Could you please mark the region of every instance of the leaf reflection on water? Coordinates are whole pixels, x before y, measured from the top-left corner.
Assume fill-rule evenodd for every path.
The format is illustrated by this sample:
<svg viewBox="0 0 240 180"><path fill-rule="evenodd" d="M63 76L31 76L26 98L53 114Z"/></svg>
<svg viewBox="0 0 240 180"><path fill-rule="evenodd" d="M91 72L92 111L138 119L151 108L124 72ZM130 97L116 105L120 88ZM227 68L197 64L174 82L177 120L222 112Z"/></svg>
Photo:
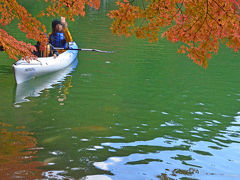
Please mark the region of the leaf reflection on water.
<svg viewBox="0 0 240 180"><path fill-rule="evenodd" d="M27 131L23 131L24 127L14 127L8 124L4 123L0 123L0 146L1 144L0 153L0 174L2 179L12 179L16 178L25 179L36 179L42 178L42 170L38 169L38 167L45 165L41 162L33 161L34 156L39 148L36 147L37 142L35 137L33 137L33 133Z"/></svg>

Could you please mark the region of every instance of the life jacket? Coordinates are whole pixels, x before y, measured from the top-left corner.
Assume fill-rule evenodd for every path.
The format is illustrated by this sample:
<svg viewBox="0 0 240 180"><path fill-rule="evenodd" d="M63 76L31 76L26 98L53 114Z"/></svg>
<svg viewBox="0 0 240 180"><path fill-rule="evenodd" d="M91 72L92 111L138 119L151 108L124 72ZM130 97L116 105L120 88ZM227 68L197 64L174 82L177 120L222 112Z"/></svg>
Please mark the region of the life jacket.
<svg viewBox="0 0 240 180"><path fill-rule="evenodd" d="M63 48L67 48L67 44L64 33L58 32L54 34L52 34L50 35L49 40L50 44L54 46L55 47Z"/></svg>
<svg viewBox="0 0 240 180"><path fill-rule="evenodd" d="M38 57L47 57L52 54L50 54L51 52L51 48L49 44L47 44L47 46L43 49L45 50L41 50L40 47L40 42L38 41L36 45L35 44L36 49L37 50L33 51L33 54L37 56Z"/></svg>

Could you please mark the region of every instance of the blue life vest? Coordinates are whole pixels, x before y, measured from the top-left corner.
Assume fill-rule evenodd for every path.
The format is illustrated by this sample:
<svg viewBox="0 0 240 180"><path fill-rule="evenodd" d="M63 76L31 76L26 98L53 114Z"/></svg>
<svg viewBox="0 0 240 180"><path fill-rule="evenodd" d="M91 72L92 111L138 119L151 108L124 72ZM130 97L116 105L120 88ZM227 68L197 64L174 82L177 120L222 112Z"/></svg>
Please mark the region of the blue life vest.
<svg viewBox="0 0 240 180"><path fill-rule="evenodd" d="M67 44L64 33L58 32L54 34L51 34L49 38L50 44L51 44L55 47L63 48L67 48Z"/></svg>

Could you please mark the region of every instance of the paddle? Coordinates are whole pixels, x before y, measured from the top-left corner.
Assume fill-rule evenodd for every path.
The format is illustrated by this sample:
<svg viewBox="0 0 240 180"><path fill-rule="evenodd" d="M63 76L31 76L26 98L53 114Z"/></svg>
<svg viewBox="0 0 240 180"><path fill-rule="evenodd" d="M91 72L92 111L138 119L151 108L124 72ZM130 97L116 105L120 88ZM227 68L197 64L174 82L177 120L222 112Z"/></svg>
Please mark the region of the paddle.
<svg viewBox="0 0 240 180"><path fill-rule="evenodd" d="M104 51L96 49L91 49L77 48L58 48L53 46L52 44L48 43L54 50L71 50L86 51L92 51L104 53L114 53L114 51Z"/></svg>
<svg viewBox="0 0 240 180"><path fill-rule="evenodd" d="M54 47L54 49L59 50L71 50L86 51L93 51L103 53L114 53L114 51L106 51L95 49L90 49L78 48L76 49L72 48L74 49L70 48L58 48Z"/></svg>

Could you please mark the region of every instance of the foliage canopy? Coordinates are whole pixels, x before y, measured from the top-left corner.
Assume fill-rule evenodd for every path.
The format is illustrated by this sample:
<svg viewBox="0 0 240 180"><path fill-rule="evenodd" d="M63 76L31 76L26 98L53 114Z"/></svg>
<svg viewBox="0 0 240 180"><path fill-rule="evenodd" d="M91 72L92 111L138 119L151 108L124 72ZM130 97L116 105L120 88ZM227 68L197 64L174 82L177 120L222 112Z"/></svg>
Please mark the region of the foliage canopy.
<svg viewBox="0 0 240 180"><path fill-rule="evenodd" d="M219 48L219 42L224 43L238 53L240 46L240 2L236 0L142 0L141 5L133 5L135 4L134 0L130 1L124 0L124 2L117 1L119 9L111 11L108 16L114 20L111 28L114 33L127 36L134 35L139 38L147 38L151 41L157 41L159 38L159 33L161 29L165 30L161 35L161 37L165 37L174 43L179 41L184 44L178 50L179 53L184 53L196 63L204 67L207 67L207 61L211 58L213 53L217 53Z"/></svg>
<svg viewBox="0 0 240 180"><path fill-rule="evenodd" d="M213 54L218 52L220 41L238 53L240 46L240 2L237 0L141 0L137 2L133 0L116 1L118 9L112 11L107 15L114 20L111 27L113 33L120 35L130 36L134 35L138 38L149 39L149 41L157 41L161 38L165 37L172 42L182 42L183 44L177 52L184 53L196 63L207 68L207 61L211 58ZM74 21L74 16L85 16L84 9L86 5L98 9L100 5L100 0L42 0L50 5L35 18L22 6L15 0L0 0L0 24L4 26L8 25L14 19L19 19L18 27L22 32L26 33L27 38L33 39L40 42L43 46L47 43L46 30L45 26L41 24L37 17L42 16L64 16ZM17 41L14 37L10 36L7 32L0 28L0 44L12 59L17 60L19 55L26 57L33 57L32 53L34 46L21 41Z"/></svg>

